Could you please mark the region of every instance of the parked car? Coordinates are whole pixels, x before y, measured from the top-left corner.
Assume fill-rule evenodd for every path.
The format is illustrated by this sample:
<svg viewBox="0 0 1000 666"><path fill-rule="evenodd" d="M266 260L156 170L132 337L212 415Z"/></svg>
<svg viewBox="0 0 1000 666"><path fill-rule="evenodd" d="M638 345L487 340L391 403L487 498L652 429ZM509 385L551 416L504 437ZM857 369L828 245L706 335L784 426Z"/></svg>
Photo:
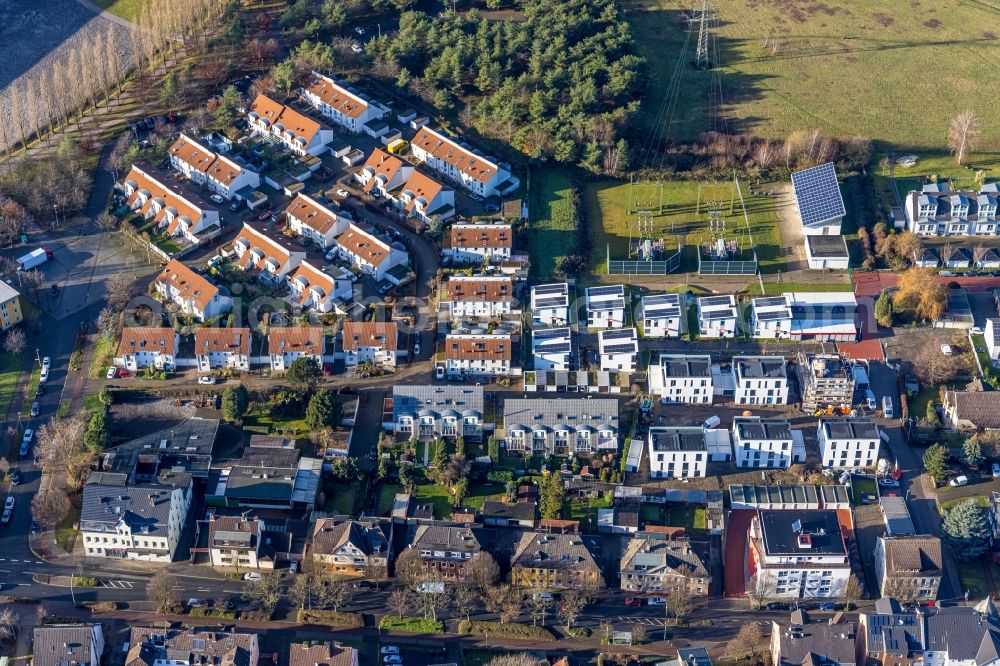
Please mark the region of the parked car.
<svg viewBox="0 0 1000 666"><path fill-rule="evenodd" d="M826 611L836 611L837 607L836 603L832 602L824 602L819 605L819 610Z"/></svg>
<svg viewBox="0 0 1000 666"><path fill-rule="evenodd" d="M41 370L39 377L39 383L43 383L47 382L49 374L49 368L43 367Z"/></svg>
<svg viewBox="0 0 1000 666"><path fill-rule="evenodd" d="M493 212L499 212L500 208L499 204L493 203L488 203L483 206L484 211L492 213Z"/></svg>
<svg viewBox="0 0 1000 666"><path fill-rule="evenodd" d="M217 204L221 204L224 203L225 199L220 195L216 194L212 194L210 197L211 201L212 201Z"/></svg>
<svg viewBox="0 0 1000 666"><path fill-rule="evenodd" d="M262 574L255 572L250 572L243 575L243 580L248 581L258 581L262 579Z"/></svg>
<svg viewBox="0 0 1000 666"><path fill-rule="evenodd" d="M271 212L270 210L266 210L264 211L258 215L257 220L259 221L263 221L269 219L271 216Z"/></svg>
<svg viewBox="0 0 1000 666"><path fill-rule="evenodd" d="M346 190L341 188L336 190L336 194L341 197L346 198L350 197L350 193Z"/></svg>
<svg viewBox="0 0 1000 666"><path fill-rule="evenodd" d="M47 369L49 369L51 365L51 361L50 357L47 356L42 359L42 368Z"/></svg>
<svg viewBox="0 0 1000 666"><path fill-rule="evenodd" d="M533 600L540 601L553 601L554 597L551 593L547 592L540 592L533 594Z"/></svg>
<svg viewBox="0 0 1000 666"><path fill-rule="evenodd" d="M37 417L40 412L40 407L39 402L36 401L32 403L30 410L30 417Z"/></svg>
<svg viewBox="0 0 1000 666"><path fill-rule="evenodd" d="M959 475L949 480L949 485L953 487L959 487L963 486L968 485L969 481L968 477L965 475Z"/></svg>
<svg viewBox="0 0 1000 666"><path fill-rule="evenodd" d="M21 473L19 469L16 468L11 471L11 485L19 485L21 481Z"/></svg>
<svg viewBox="0 0 1000 666"><path fill-rule="evenodd" d="M113 366L108 368L108 370L106 374L106 378L110 380L111 379L115 379L117 374L117 368Z"/></svg>
<svg viewBox="0 0 1000 666"><path fill-rule="evenodd" d="M241 200L236 200L230 205L229 210L233 212L237 211L242 207L243 203Z"/></svg>
<svg viewBox="0 0 1000 666"><path fill-rule="evenodd" d="M187 602L187 606L191 608L199 608L207 606L207 602L196 598L190 598Z"/></svg>
<svg viewBox="0 0 1000 666"><path fill-rule="evenodd" d="M365 28L359 26L354 29L355 33L359 35L360 36L362 36L366 34L366 32Z"/></svg>
<svg viewBox="0 0 1000 666"><path fill-rule="evenodd" d="M419 342L418 342L414 344L413 349L413 353L414 357L419 356L420 352L420 346Z"/></svg>
<svg viewBox="0 0 1000 666"><path fill-rule="evenodd" d="M663 597L652 597L648 599L648 606L667 606L667 599Z"/></svg>
<svg viewBox="0 0 1000 666"><path fill-rule="evenodd" d="M390 654L383 657L383 663L388 664L401 664L402 660L401 656L397 654Z"/></svg>
<svg viewBox="0 0 1000 666"><path fill-rule="evenodd" d="M33 429L29 428L24 431L22 439L22 443L31 444L33 440Z"/></svg>
<svg viewBox="0 0 1000 666"><path fill-rule="evenodd" d="M398 646L392 645L388 645L381 647L380 652L383 655L399 654L399 650Z"/></svg>
<svg viewBox="0 0 1000 666"><path fill-rule="evenodd" d="M363 53L363 47L359 44L356 42L352 42L351 47L350 47L353 52L358 54Z"/></svg>
<svg viewBox="0 0 1000 666"><path fill-rule="evenodd" d="M879 485L885 487L889 487L898 488L900 485L900 481L896 479L888 478L879 479Z"/></svg>
<svg viewBox="0 0 1000 666"><path fill-rule="evenodd" d="M356 589L374 589L375 585L369 581L359 581L352 586Z"/></svg>
<svg viewBox="0 0 1000 666"><path fill-rule="evenodd" d="M993 478L1000 478L1000 463L993 463L991 467L992 469L992 474Z"/></svg>
<svg viewBox="0 0 1000 666"><path fill-rule="evenodd" d="M217 381L215 377L203 376L198 378L198 384L203 385L214 385Z"/></svg>
<svg viewBox="0 0 1000 666"><path fill-rule="evenodd" d="M950 356L954 354L954 350L952 346L948 344L942 344L940 348L942 353L947 356Z"/></svg>
<svg viewBox="0 0 1000 666"><path fill-rule="evenodd" d="M626 606L633 607L638 607L642 606L642 598L633 596L626 596L624 602Z"/></svg>

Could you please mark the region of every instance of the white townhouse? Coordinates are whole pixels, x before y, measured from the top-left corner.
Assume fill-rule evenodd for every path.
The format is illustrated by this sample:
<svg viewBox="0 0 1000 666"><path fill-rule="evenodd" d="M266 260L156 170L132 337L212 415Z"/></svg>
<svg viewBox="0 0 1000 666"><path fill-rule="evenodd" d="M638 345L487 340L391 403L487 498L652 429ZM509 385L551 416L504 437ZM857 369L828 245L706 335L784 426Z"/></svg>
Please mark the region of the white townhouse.
<svg viewBox="0 0 1000 666"><path fill-rule="evenodd" d="M452 320L466 318L495 319L519 313L519 308L515 312L514 301L514 282L509 276L472 276L452 275L445 286L446 292L444 299L449 305L449 313Z"/></svg>
<svg viewBox="0 0 1000 666"><path fill-rule="evenodd" d="M250 370L251 340L251 333L249 328L229 328L199 327L195 333L195 354L198 370L202 372L207 372L220 368L225 368L245 372Z"/></svg>
<svg viewBox="0 0 1000 666"><path fill-rule="evenodd" d="M857 301L853 292L789 292L780 296L755 298L752 303L751 326L754 336L759 338L850 342L856 341L859 331Z"/></svg>
<svg viewBox="0 0 1000 666"><path fill-rule="evenodd" d="M1000 359L1000 319L996 318L990 318L986 320L984 332L985 343L990 359L995 360Z"/></svg>
<svg viewBox="0 0 1000 666"><path fill-rule="evenodd" d="M586 288L585 299L587 315L587 326L592 329L621 328L625 326L626 318L626 307L625 294L623 285L611 285Z"/></svg>
<svg viewBox="0 0 1000 666"><path fill-rule="evenodd" d="M796 207L802 229L803 235L840 235L842 222L846 211L837 179L834 163L826 163L790 174Z"/></svg>
<svg viewBox="0 0 1000 666"><path fill-rule="evenodd" d="M696 302L698 311L699 335L703 338L734 338L737 331L737 311L735 298L732 294L723 296L708 296L698 298Z"/></svg>
<svg viewBox="0 0 1000 666"><path fill-rule="evenodd" d="M788 405L789 385L785 360L782 356L737 356L733 358L732 366L735 389L734 397L736 404Z"/></svg>
<svg viewBox="0 0 1000 666"><path fill-rule="evenodd" d="M396 367L398 351L398 325L394 322L345 322L342 332L342 345L345 356L345 364L348 368L369 362L391 369Z"/></svg>
<svg viewBox="0 0 1000 666"><path fill-rule="evenodd" d="M437 358L437 364L444 369L448 376L464 376L468 375L479 376L506 376L511 374L513 346L510 335L480 334L452 334L446 336L444 349Z"/></svg>
<svg viewBox="0 0 1000 666"><path fill-rule="evenodd" d="M567 326L570 322L570 310L569 287L567 283L553 283L532 286L530 293L530 303L533 326Z"/></svg>
<svg viewBox="0 0 1000 666"><path fill-rule="evenodd" d="M951 191L945 183L930 183L924 185L920 192L912 191L905 196L904 209L906 228L916 234L924 236L1000 236L1000 185L993 183L983 185L981 191Z"/></svg>
<svg viewBox="0 0 1000 666"><path fill-rule="evenodd" d="M649 365L648 372L649 391L653 395L658 396L663 404L676 403L699 404L711 404L713 397L713 382L711 358L707 355L661 354L658 361Z"/></svg>
<svg viewBox="0 0 1000 666"><path fill-rule="evenodd" d="M361 186L365 192L377 198L386 197L392 192L401 188L414 172L414 167L406 163L402 159L379 148L375 148L369 156L363 166L355 173L354 178Z"/></svg>
<svg viewBox="0 0 1000 666"><path fill-rule="evenodd" d="M600 360L600 370L605 371L613 371L636 372L637 368L638 348L638 339L635 327L620 329L606 329L598 332L598 348Z"/></svg>
<svg viewBox="0 0 1000 666"><path fill-rule="evenodd" d="M508 452L516 452L526 456L535 455L590 455L594 453L615 452L619 446L619 418L618 401L614 399L594 399L584 398L536 399L510 398L503 401L503 426Z"/></svg>
<svg viewBox="0 0 1000 666"><path fill-rule="evenodd" d="M219 212L190 194L181 194L176 187L168 185L162 176L154 175L154 170L133 165L121 186L125 194L128 207L137 212L145 219L154 219L158 229L162 229L170 237L181 237L193 245L199 243L199 234L214 228L221 228Z"/></svg>
<svg viewBox="0 0 1000 666"><path fill-rule="evenodd" d="M681 297L677 294L656 294L643 297L641 301L641 311L639 319L642 323L643 334L647 337L678 337L685 332L685 316L681 301Z"/></svg>
<svg viewBox="0 0 1000 666"><path fill-rule="evenodd" d="M92 624L47 624L35 626L33 632L31 666L100 666L105 646L105 639L101 623Z"/></svg>
<svg viewBox="0 0 1000 666"><path fill-rule="evenodd" d="M150 367L160 370L173 370L176 366L176 354L179 347L179 334L171 327L126 327L122 329L119 346L113 364L133 372Z"/></svg>
<svg viewBox="0 0 1000 666"><path fill-rule="evenodd" d="M736 466L740 468L787 468L792 464L806 462L804 444L800 442L797 447L788 421L781 419L763 419L759 417L741 417L734 417L732 431Z"/></svg>
<svg viewBox="0 0 1000 666"><path fill-rule="evenodd" d="M327 152L329 145L333 139L333 131L324 125L262 94L258 94L247 113L248 125L256 135L269 137L278 141L292 153L301 156L307 155L319 156Z"/></svg>
<svg viewBox="0 0 1000 666"><path fill-rule="evenodd" d="M442 252L444 257L456 262L472 262L477 263L507 260L511 258L513 243L513 230L511 225L504 223L488 223L478 224L456 223L451 226L447 245Z"/></svg>
<svg viewBox="0 0 1000 666"><path fill-rule="evenodd" d="M417 218L426 224L430 224L436 219L445 222L453 218L455 214L455 192L434 179L420 172L416 171L409 177L401 188L390 196L395 205L408 216Z"/></svg>
<svg viewBox="0 0 1000 666"><path fill-rule="evenodd" d="M822 465L827 468L873 467L877 462L881 439L879 429L873 420L869 418L820 418L817 433Z"/></svg>
<svg viewBox="0 0 1000 666"><path fill-rule="evenodd" d="M192 480L190 474L173 474L166 472L159 475L158 482L131 484L125 482L122 474L106 475L99 473L93 474L83 488L80 522L80 533L87 556L155 562L172 562L186 523L192 500Z"/></svg>
<svg viewBox="0 0 1000 666"><path fill-rule="evenodd" d="M202 322L220 316L232 309L232 300L226 291L221 289L176 259L171 259L154 282L155 289L161 297L176 304L182 312Z"/></svg>
<svg viewBox="0 0 1000 666"><path fill-rule="evenodd" d="M750 556L763 589L770 590L772 597L784 599L830 599L843 597L852 569L838 511L830 509L760 510L750 523Z"/></svg>
<svg viewBox="0 0 1000 666"><path fill-rule="evenodd" d="M647 443L651 478L662 479L681 479L705 477L709 458L709 449L706 439L706 431L700 427L654 427L649 428Z"/></svg>
<svg viewBox="0 0 1000 666"><path fill-rule="evenodd" d="M237 264L243 271L256 272L258 279L271 283L281 283L287 280L288 275L296 269L306 256L305 251L295 250L284 240L280 241L257 230L245 222L233 244L233 249L238 259Z"/></svg>
<svg viewBox="0 0 1000 666"><path fill-rule="evenodd" d="M386 110L382 107L330 77L318 73L313 70L311 78L302 90L302 97L325 117L335 124L355 134L363 133L365 125L372 121L381 120L386 114Z"/></svg>
<svg viewBox="0 0 1000 666"><path fill-rule="evenodd" d="M558 328L546 328L534 330L531 336L533 369L537 371L541 370L564 371L569 370L570 357L572 353L571 331L567 326Z"/></svg>
<svg viewBox="0 0 1000 666"><path fill-rule="evenodd" d="M481 386L461 385L395 385L393 389L392 406L392 424L383 424L396 432L426 441L438 437L454 437L461 436L466 440L482 441L484 427L484 405L483 390Z"/></svg>
<svg viewBox="0 0 1000 666"><path fill-rule="evenodd" d="M342 214L340 210L321 203L315 199L303 193L298 193L285 210L286 216L286 225L295 233L301 237L307 238L324 250L331 248L334 244L336 237L345 231L350 223L350 219Z"/></svg>
<svg viewBox="0 0 1000 666"><path fill-rule="evenodd" d="M245 188L255 188L260 186L260 175L246 167L237 163L225 156L212 151L194 139L183 133L168 151L170 162L173 168L195 183L204 184L212 191L228 200L234 197L239 197L238 193Z"/></svg>
<svg viewBox="0 0 1000 666"><path fill-rule="evenodd" d="M387 272L397 266L405 266L410 261L407 252L396 244L388 242L370 231L364 229L351 222L347 227L345 231L336 237L334 246L341 257L350 262L364 273L372 277L377 281L385 278Z"/></svg>
<svg viewBox="0 0 1000 666"><path fill-rule="evenodd" d="M270 366L272 371L285 371L297 358L311 357L322 367L325 347L325 336L322 327L271 327L268 332L268 349Z"/></svg>
<svg viewBox="0 0 1000 666"><path fill-rule="evenodd" d="M509 194L518 188L520 183L503 165L469 150L441 132L425 125L419 129L411 143L411 153L415 158L474 194L484 197Z"/></svg>
<svg viewBox="0 0 1000 666"><path fill-rule="evenodd" d="M308 262L303 260L293 273L289 275L287 282L289 293L287 300L297 307L321 313L328 313L337 310L338 300L342 303L350 299L353 294L353 286L350 280L334 278Z"/></svg>

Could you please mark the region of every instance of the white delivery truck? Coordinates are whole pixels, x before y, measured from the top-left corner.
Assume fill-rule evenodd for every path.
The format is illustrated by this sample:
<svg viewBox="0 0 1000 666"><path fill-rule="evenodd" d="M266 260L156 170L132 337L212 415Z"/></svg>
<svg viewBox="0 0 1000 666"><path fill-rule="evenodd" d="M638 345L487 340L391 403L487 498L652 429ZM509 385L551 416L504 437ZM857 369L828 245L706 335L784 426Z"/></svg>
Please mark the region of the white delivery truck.
<svg viewBox="0 0 1000 666"><path fill-rule="evenodd" d="M17 263L21 271L27 271L40 265L52 258L53 254L51 250L47 248L39 248L17 259Z"/></svg>

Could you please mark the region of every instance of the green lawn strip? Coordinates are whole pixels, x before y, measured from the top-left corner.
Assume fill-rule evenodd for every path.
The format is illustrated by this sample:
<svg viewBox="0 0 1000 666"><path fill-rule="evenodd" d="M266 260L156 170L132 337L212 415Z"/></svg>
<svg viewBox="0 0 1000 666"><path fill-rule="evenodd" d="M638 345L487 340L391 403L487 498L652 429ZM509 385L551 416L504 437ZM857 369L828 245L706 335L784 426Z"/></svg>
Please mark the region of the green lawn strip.
<svg viewBox="0 0 1000 666"><path fill-rule="evenodd" d="M81 513L81 509L74 504L64 519L57 524L55 528L55 539L58 546L68 553L70 553L72 548L72 542L75 538L77 533L76 525L79 521Z"/></svg>
<svg viewBox="0 0 1000 666"><path fill-rule="evenodd" d="M100 334L94 348L88 375L90 379L100 379L105 377L108 367L112 364L113 358L116 348L117 341Z"/></svg>
<svg viewBox="0 0 1000 666"><path fill-rule="evenodd" d="M531 172L529 200L531 220L528 230L528 243L530 255L532 259L532 269L540 280L551 279L556 260L572 251L575 246L575 230L573 219L571 194L572 184L566 172L562 168L546 166ZM595 226L600 218L592 218L589 223Z"/></svg>
<svg viewBox="0 0 1000 666"><path fill-rule="evenodd" d="M778 295L788 292L850 292L854 290L848 278L845 274L845 282L805 283L773 282L765 282L763 295L771 296ZM759 282L750 282L744 292L751 296L758 296L762 295Z"/></svg>
<svg viewBox="0 0 1000 666"><path fill-rule="evenodd" d="M21 359L20 355L4 353L0 355L0 416L6 417L8 411L14 394L21 369Z"/></svg>
<svg viewBox="0 0 1000 666"><path fill-rule="evenodd" d="M951 499L946 498L950 494L951 486L944 486L938 489L939 503L939 509L942 513L950 510L957 505L966 501L972 497L980 507L985 509L989 509L989 503L984 495L979 495L967 496Z"/></svg>
<svg viewBox="0 0 1000 666"><path fill-rule="evenodd" d="M434 513L436 519L444 519L451 515L453 507L450 495L447 488L438 484L421 484L416 487L415 499L417 503L424 504L429 503L433 505Z"/></svg>
<svg viewBox="0 0 1000 666"><path fill-rule="evenodd" d="M862 506L864 495L875 495L877 490L876 482L873 477L858 475L852 475L851 480L852 484L851 488L852 494L852 500L855 506Z"/></svg>
<svg viewBox="0 0 1000 666"><path fill-rule="evenodd" d="M35 400L35 394L39 384L41 369L36 363L25 387L24 398L21 414L22 418L30 418L31 405Z"/></svg>
<svg viewBox="0 0 1000 666"><path fill-rule="evenodd" d="M992 590L985 569L987 567L997 567L991 561L984 559L977 559L969 561L959 561L958 566L960 579L963 590L969 591L970 596L977 598L986 595L992 595ZM1000 568L995 568L992 573L995 577L1000 574Z"/></svg>
<svg viewBox="0 0 1000 666"><path fill-rule="evenodd" d="M505 497L505 490L501 484L488 484L472 483L469 488L468 495L463 501L463 505L481 510L482 506L485 501L490 499L500 501Z"/></svg>
<svg viewBox="0 0 1000 666"><path fill-rule="evenodd" d="M598 509L609 508L611 505L611 500L603 496L590 500L574 499L569 502L564 510L564 514L568 519L580 521L584 529L590 531L596 531L597 525Z"/></svg>
<svg viewBox="0 0 1000 666"><path fill-rule="evenodd" d="M359 513L358 509L363 497L364 488L361 482L357 480L346 482L332 480L324 483L323 490L326 495L326 501L323 507L323 511L334 514L355 516Z"/></svg>
<svg viewBox="0 0 1000 666"><path fill-rule="evenodd" d="M133 21L139 18L139 16L144 6L151 4L151 0L94 0L94 4L102 9L122 18L129 21Z"/></svg>
<svg viewBox="0 0 1000 666"><path fill-rule="evenodd" d="M419 617L401 617L393 615L386 615L381 618L379 625L380 629L418 633L444 633L444 623L440 620L435 620Z"/></svg>
<svg viewBox="0 0 1000 666"><path fill-rule="evenodd" d="M103 409L104 405L101 401L99 393L94 392L85 394L83 401L84 410L91 414L95 413Z"/></svg>
<svg viewBox="0 0 1000 666"><path fill-rule="evenodd" d="M382 516L388 514L392 509L396 494L402 493L402 485L383 483L380 487L377 505L377 515Z"/></svg>

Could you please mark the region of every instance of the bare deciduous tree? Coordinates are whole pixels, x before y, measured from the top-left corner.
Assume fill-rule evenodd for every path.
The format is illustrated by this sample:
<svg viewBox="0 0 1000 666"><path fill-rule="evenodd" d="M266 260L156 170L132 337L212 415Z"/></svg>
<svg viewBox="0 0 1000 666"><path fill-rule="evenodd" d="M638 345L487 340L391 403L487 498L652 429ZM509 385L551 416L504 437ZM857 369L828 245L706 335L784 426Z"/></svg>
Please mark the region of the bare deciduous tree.
<svg viewBox="0 0 1000 666"><path fill-rule="evenodd" d="M12 608L8 607L0 610L0 642L11 640L16 636L18 628L20 624L20 617Z"/></svg>
<svg viewBox="0 0 1000 666"><path fill-rule="evenodd" d="M73 458L83 451L83 438L86 431L86 421L78 415L67 419L56 419L50 421L39 428L36 435L37 442L36 451L42 469L47 473L67 472L71 466Z"/></svg>
<svg viewBox="0 0 1000 666"><path fill-rule="evenodd" d="M975 151L979 144L981 136L981 121L978 115L972 110L965 110L953 118L950 122L948 134L948 145L958 164L961 164L968 153Z"/></svg>
<svg viewBox="0 0 1000 666"><path fill-rule="evenodd" d="M751 602L752 609L759 609L769 599L776 593L776 586L774 577L766 575L762 576L758 573L752 575L747 584L746 591L747 595Z"/></svg>
<svg viewBox="0 0 1000 666"><path fill-rule="evenodd" d="M122 312L128 304L132 296L134 281L130 276L122 273L118 273L108 279L105 284L106 292L106 300L109 308L117 312Z"/></svg>
<svg viewBox="0 0 1000 666"><path fill-rule="evenodd" d="M117 217L108 212L103 212L95 218L95 223L98 227L100 229L105 232L110 232L117 229L119 221Z"/></svg>
<svg viewBox="0 0 1000 666"><path fill-rule="evenodd" d="M560 618L564 621L568 630L572 628L586 604L586 598L583 594L572 590L563 594L558 610Z"/></svg>
<svg viewBox="0 0 1000 666"><path fill-rule="evenodd" d="M467 566L467 573L469 580L478 587L481 592L483 592L492 586L499 576L499 568L493 557L487 552L483 551L474 555Z"/></svg>
<svg viewBox="0 0 1000 666"><path fill-rule="evenodd" d="M387 600L387 607L398 617L402 618L407 612L410 606L412 598L412 593L408 590L404 588L400 588L393 591L389 596Z"/></svg>
<svg viewBox="0 0 1000 666"><path fill-rule="evenodd" d="M754 621L743 623L738 633L727 644L725 650L725 656L731 660L739 661L747 657L751 657L756 653L757 647L763 638L763 633L758 623Z"/></svg>
<svg viewBox="0 0 1000 666"><path fill-rule="evenodd" d="M273 572L266 572L258 579L245 582L243 596L255 604L257 608L267 615L272 615L282 595L281 580L279 575Z"/></svg>
<svg viewBox="0 0 1000 666"><path fill-rule="evenodd" d="M20 328L13 328L8 331L3 340L3 350L8 353L15 354L19 354L23 352L26 346L26 339L24 331Z"/></svg>
<svg viewBox="0 0 1000 666"><path fill-rule="evenodd" d="M157 613L172 613L180 610L181 604L177 589L177 581L175 577L165 571L160 571L152 576L147 583L146 588L147 599L155 604Z"/></svg>
<svg viewBox="0 0 1000 666"><path fill-rule="evenodd" d="M71 508L70 500L64 491L57 489L50 489L46 491L36 494L32 500L31 507L31 516L38 524L48 528L56 527L68 514Z"/></svg>

